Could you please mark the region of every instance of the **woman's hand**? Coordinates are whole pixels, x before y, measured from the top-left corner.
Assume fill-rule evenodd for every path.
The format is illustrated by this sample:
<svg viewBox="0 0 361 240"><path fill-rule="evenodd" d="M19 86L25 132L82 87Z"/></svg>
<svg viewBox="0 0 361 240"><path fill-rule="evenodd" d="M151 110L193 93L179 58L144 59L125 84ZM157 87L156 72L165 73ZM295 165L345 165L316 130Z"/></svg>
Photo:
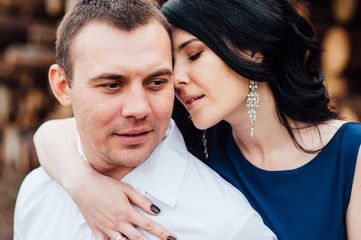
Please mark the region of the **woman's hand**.
<svg viewBox="0 0 361 240"><path fill-rule="evenodd" d="M133 226L137 226L147 231L160 238L165 240L174 235L153 221L139 213L131 204L132 203L136 205L149 214L156 215L160 210L147 198L133 189L130 185L100 174L95 172L87 173L87 177L78 178L77 182L72 184L68 191L79 208L88 224L93 232L97 240L106 240L110 237L114 240L121 233L131 239L137 239L141 240L149 239Z"/></svg>
<svg viewBox="0 0 361 240"><path fill-rule="evenodd" d="M94 170L90 165L80 157L77 148L77 131L75 121L72 117L71 119L49 121L45 123L39 128L34 136L34 141L39 160L46 172L66 190L77 205L94 234L97 240L107 240L110 238L115 239L121 234L125 234L129 239L148 240L135 226L137 226L164 240L173 235L158 224L144 216L134 209L131 203L136 205L146 212L152 215L156 215L157 209L150 200L136 191L129 185L109 177L102 175Z"/></svg>

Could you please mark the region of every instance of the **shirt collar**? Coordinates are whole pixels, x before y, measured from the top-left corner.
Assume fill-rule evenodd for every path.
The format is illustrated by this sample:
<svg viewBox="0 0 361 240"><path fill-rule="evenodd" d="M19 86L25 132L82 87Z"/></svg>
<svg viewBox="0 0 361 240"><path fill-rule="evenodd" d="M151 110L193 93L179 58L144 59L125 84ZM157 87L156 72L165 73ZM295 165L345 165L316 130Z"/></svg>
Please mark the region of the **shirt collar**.
<svg viewBox="0 0 361 240"><path fill-rule="evenodd" d="M147 160L127 174L121 181L122 181L131 185L139 192L143 194L148 194L168 205L171 207L175 207L182 184L184 175L186 170L188 154L183 138L174 121L171 119L169 126L166 133L166 137L157 147ZM78 136L78 149L81 156L86 160L86 159L81 146L80 138Z"/></svg>

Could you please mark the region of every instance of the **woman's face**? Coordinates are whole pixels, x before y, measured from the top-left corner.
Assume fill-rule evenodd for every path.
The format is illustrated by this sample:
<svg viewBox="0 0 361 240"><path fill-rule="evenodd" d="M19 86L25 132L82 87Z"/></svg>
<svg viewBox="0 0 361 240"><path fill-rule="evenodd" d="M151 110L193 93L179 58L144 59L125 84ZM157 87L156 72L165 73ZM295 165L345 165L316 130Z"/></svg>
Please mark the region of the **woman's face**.
<svg viewBox="0 0 361 240"><path fill-rule="evenodd" d="M227 65L209 48L205 44L189 33L179 28L172 29L174 44L174 76L176 95L191 115L194 125L200 129L206 129L216 124L223 119L231 124L236 124L235 121L246 120L248 116L248 110L246 106L246 100L249 89L249 81L235 72Z"/></svg>

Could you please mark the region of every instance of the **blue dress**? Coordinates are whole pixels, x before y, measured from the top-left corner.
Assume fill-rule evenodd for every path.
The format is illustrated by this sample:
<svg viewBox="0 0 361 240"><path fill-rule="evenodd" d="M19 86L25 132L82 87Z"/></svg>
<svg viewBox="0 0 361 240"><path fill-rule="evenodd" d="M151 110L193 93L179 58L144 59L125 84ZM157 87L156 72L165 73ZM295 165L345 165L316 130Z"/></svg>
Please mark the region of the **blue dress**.
<svg viewBox="0 0 361 240"><path fill-rule="evenodd" d="M345 123L337 132L329 143L316 157L306 164L296 169L280 171L265 171L253 165L242 155L233 138L229 125L225 130L222 137L209 136L209 145L210 157L207 164L243 193L255 209L262 217L265 223L277 236L279 240L338 240L347 239L346 235L345 220L346 212L350 198L353 179L358 151L361 143L361 124L355 123Z"/></svg>

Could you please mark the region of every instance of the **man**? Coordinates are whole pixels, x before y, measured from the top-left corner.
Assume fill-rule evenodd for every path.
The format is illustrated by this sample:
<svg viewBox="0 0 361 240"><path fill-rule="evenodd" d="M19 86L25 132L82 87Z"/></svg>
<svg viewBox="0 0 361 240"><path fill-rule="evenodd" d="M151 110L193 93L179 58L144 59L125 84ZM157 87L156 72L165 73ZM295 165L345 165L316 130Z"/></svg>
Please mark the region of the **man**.
<svg viewBox="0 0 361 240"><path fill-rule="evenodd" d="M187 152L182 138L174 123L170 120L173 104L172 60L171 45L168 25L158 10L145 0L90 0L79 3L67 13L58 30L56 50L57 54L57 63L50 68L49 75L50 84L55 96L64 106L72 106L79 135L78 152L100 173L128 183L148 197L164 210L156 218L157 222L176 234L178 239L275 239L274 235L263 223L261 218L250 206L241 193L227 183L211 170ZM49 177L41 167L28 174L22 185L15 209L14 239L95 239L75 204L62 187ZM125 239L120 232L108 233L111 239ZM152 234L142 231L150 239L157 239ZM168 236L170 240L176 237Z"/></svg>

